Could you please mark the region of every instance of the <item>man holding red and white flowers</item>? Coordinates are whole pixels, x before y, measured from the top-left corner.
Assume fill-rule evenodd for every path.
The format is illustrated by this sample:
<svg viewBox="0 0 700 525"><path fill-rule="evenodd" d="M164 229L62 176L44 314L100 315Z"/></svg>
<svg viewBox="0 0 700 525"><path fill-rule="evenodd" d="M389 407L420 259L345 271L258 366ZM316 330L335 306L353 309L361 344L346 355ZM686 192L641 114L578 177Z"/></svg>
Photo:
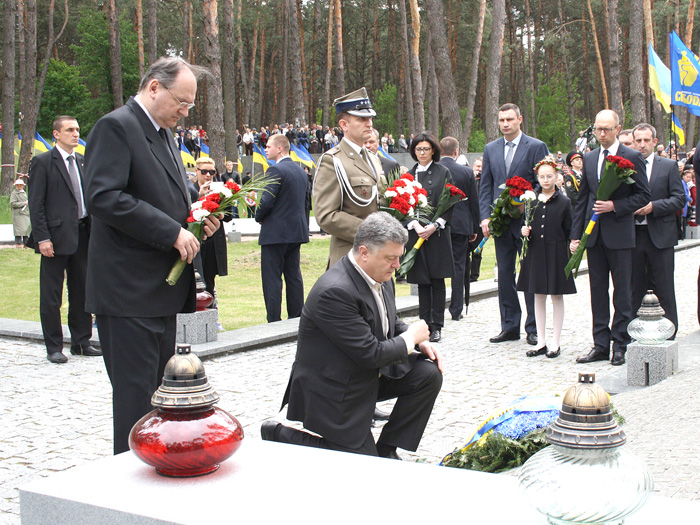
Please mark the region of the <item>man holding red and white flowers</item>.
<svg viewBox="0 0 700 525"><path fill-rule="evenodd" d="M626 350L630 340L626 327L633 318L631 299L632 254L635 246L635 227L634 212L649 202L651 198L644 160L639 152L623 145L618 141L617 136L621 128L618 115L613 110L603 110L595 118L595 134L601 146L585 155L579 196L574 213L571 235L571 253L575 251L584 232L584 228L594 214L598 214L597 224L590 232L586 246L587 250L590 283L594 347L588 354L577 359L579 363L608 360L610 356L610 344L612 339L613 353L611 364L617 366L624 364ZM631 175L634 184L621 184L612 194L609 200L598 200L597 194L601 175L606 166L605 159L610 156L626 161L619 168L624 168L628 161L633 164L635 172ZM610 327L609 288L609 276L612 276L614 315Z"/></svg>

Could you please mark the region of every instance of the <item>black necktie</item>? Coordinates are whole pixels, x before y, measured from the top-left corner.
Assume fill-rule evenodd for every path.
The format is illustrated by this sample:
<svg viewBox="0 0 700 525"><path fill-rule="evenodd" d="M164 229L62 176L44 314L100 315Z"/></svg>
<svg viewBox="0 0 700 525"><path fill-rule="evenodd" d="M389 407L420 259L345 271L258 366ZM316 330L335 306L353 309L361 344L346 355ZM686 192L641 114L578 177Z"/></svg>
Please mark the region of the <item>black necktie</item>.
<svg viewBox="0 0 700 525"><path fill-rule="evenodd" d="M174 162L177 169L177 161L171 145L171 140L169 139L167 130L165 128L161 127L158 132L165 144L170 154L170 155Z"/></svg>
<svg viewBox="0 0 700 525"><path fill-rule="evenodd" d="M599 173L598 180L600 181L601 178L605 169L605 164L609 151L607 149L603 151L603 160Z"/></svg>

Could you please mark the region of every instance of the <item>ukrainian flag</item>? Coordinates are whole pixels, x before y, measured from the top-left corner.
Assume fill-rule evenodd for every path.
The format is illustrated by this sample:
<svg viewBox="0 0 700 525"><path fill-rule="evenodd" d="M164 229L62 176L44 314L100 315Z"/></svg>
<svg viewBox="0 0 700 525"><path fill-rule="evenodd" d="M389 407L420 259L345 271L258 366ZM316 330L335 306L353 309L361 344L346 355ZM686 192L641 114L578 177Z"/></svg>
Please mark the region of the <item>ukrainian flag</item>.
<svg viewBox="0 0 700 525"><path fill-rule="evenodd" d="M672 101L671 92L671 71L661 60L652 47L651 43L649 43L649 86L654 92L657 99L667 113L671 112L670 106Z"/></svg>
<svg viewBox="0 0 700 525"><path fill-rule="evenodd" d="M695 115L700 116L700 61L696 55L685 45L674 30L669 35L670 41L671 89L673 105L679 105L687 107L689 111Z"/></svg>
<svg viewBox="0 0 700 525"><path fill-rule="evenodd" d="M210 150L207 144L201 143L200 148L200 157L210 157Z"/></svg>
<svg viewBox="0 0 700 525"><path fill-rule="evenodd" d="M194 158L185 145L181 142L180 149L181 157L185 168L192 168L196 166L196 162Z"/></svg>
<svg viewBox="0 0 700 525"><path fill-rule="evenodd" d="M378 155L382 156L395 162L397 162L395 158L394 158L390 155L380 146L378 146Z"/></svg>
<svg viewBox="0 0 700 525"><path fill-rule="evenodd" d="M237 162L237 167L238 173L242 175L244 171L243 168L242 158L241 160L240 156Z"/></svg>
<svg viewBox="0 0 700 525"><path fill-rule="evenodd" d="M293 161L298 162L310 168L310 169L314 169L316 165L312 158L304 146L297 146L290 142L290 157Z"/></svg>
<svg viewBox="0 0 700 525"><path fill-rule="evenodd" d="M685 143L685 134L680 122L674 113L672 116L672 120L671 124L672 126L672 130L674 131L678 138L679 145L683 146Z"/></svg>
<svg viewBox="0 0 700 525"><path fill-rule="evenodd" d="M48 143L36 130L35 132L34 148L35 152L44 152L48 151L54 147Z"/></svg>
<svg viewBox="0 0 700 525"><path fill-rule="evenodd" d="M79 144L75 149L75 151L83 155L85 154L85 152L86 142L83 140L79 138Z"/></svg>
<svg viewBox="0 0 700 525"><path fill-rule="evenodd" d="M253 144L253 164L257 164L261 165L263 169L263 173L266 172L270 165L270 164L274 164L274 161L269 161L266 156L265 152L257 144Z"/></svg>

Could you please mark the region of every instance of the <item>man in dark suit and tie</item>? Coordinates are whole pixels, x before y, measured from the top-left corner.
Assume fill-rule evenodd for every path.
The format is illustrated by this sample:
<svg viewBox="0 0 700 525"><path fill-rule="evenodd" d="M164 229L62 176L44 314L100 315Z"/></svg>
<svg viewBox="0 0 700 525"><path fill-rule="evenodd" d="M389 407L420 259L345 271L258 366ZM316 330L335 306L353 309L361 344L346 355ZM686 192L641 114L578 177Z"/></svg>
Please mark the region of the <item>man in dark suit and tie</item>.
<svg viewBox="0 0 700 525"><path fill-rule="evenodd" d="M365 142L364 145L367 150L376 155L380 162L384 175L388 175L392 171L400 169L400 165L396 161L379 154L379 134L377 130L373 128L371 135Z"/></svg>
<svg viewBox="0 0 700 525"><path fill-rule="evenodd" d="M290 142L284 135L279 134L269 137L265 150L268 159L275 161L275 165L269 167L266 173L272 182L263 194L255 214L255 220L262 225L258 241L261 246L261 275L268 322L275 322L281 320L282 278L284 274L288 318L295 318L301 315L304 299L303 281L300 266L300 245L309 241L308 229L305 206L309 182L306 172L289 158Z"/></svg>
<svg viewBox="0 0 700 525"><path fill-rule="evenodd" d="M550 153L544 143L521 132L522 117L518 105L508 103L501 106L498 113L499 127L504 136L486 145L484 149L479 199L480 203L481 226L484 237L490 237L489 227L492 203L503 191L498 187L506 183L507 179L518 176L530 182L534 188L536 184L536 178L533 170L536 163ZM498 290L501 319L501 332L489 340L494 343L519 339L520 333L521 309L516 290L515 273L515 263L522 244L521 232L522 218L514 218L511 222L509 231L494 239L498 269ZM534 316L534 296L526 293L525 298L527 313L525 328L527 335L527 342L532 345L537 344L536 326Z"/></svg>
<svg viewBox="0 0 700 525"><path fill-rule="evenodd" d="M472 169L457 163L455 159L459 156L459 143L456 138L447 136L442 139L440 143L442 154L439 163L449 169L452 175L454 184L465 193L466 198L456 204L453 209L452 217L450 221L452 246L454 262L454 273L451 283L451 298L449 310L453 320L458 321L462 318L462 305L466 304L465 314L468 312L470 289L471 261L469 243L476 240L479 227L479 204L476 183Z"/></svg>
<svg viewBox="0 0 700 525"><path fill-rule="evenodd" d="M637 150L642 154L646 164L646 172L650 187L651 201L635 212L636 243L633 254L632 279L632 314L637 311L647 290L652 289L658 298L667 318L678 328L678 321L674 283L674 247L678 240L675 212L683 208L685 201L685 194L677 163L671 160L654 154L657 144L656 129L648 123L639 123L632 131Z"/></svg>
<svg viewBox="0 0 700 525"><path fill-rule="evenodd" d="M305 428L320 435L320 437L271 421L264 422L261 429L262 439L398 459L397 448L416 451L442 384L442 364L437 349L428 341L429 329L422 319L407 326L396 314L392 276L398 264L408 237L405 228L387 213L377 212L367 217L357 229L352 250L318 279L308 297L300 320L297 353L282 406L288 403L287 419L303 422ZM371 424L376 401L397 398L396 404L376 444L371 433Z"/></svg>
<svg viewBox="0 0 700 525"><path fill-rule="evenodd" d="M79 125L75 118L68 116L60 116L53 122L53 134L56 141L56 147L33 158L29 170L29 204L32 227L32 238L30 242L41 255L40 280L40 314L48 361L58 364L67 362L66 356L62 353L63 339L60 310L63 292L64 274L66 275L69 301L68 324L71 334L71 355L99 356L103 354L91 346L92 324L91 314L85 311L85 289L90 221L85 203L83 179L83 156L73 151L79 142Z"/></svg>
<svg viewBox="0 0 700 525"><path fill-rule="evenodd" d="M579 194L574 214L571 235L571 252L575 251L584 230L594 212L599 214L599 218L588 239L587 246L593 328L594 347L588 354L577 359L579 364L610 359L610 340L614 343L611 365L618 366L624 364L626 350L630 340L627 327L633 316L631 297L632 256L635 245L634 213L651 201L644 160L639 152L623 145L616 139L621 127L618 114L611 110L603 110L595 118L595 133L600 146L589 153L585 154ZM620 156L634 163L635 172L632 176L634 184L621 184L608 201L597 200L597 193L600 177L604 169L606 157L612 155ZM610 275L614 286L613 297L614 313L612 327L609 327L610 313L608 288Z"/></svg>
<svg viewBox="0 0 700 525"><path fill-rule="evenodd" d="M129 450L128 437L132 426L152 408L150 398L161 382L165 366L176 348L176 313L195 311L195 285L193 268L189 264L173 287L167 284L166 279L174 262L181 259L191 263L200 248L200 242L186 227L190 204L185 171L169 129L194 106L198 78L205 70L177 58L161 58L151 65L141 81L138 94L121 107L101 118L96 124L87 140L87 204L93 218L87 282L87 309L95 313L106 367L113 388L114 454ZM220 226L218 218L210 215L204 222L204 236L211 236Z"/></svg>

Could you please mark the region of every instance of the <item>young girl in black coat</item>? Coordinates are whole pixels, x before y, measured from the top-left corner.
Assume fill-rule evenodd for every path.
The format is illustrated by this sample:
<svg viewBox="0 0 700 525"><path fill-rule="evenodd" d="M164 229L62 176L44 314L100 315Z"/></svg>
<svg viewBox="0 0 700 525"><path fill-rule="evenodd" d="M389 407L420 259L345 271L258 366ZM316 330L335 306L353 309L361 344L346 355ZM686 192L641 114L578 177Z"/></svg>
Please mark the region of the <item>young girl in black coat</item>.
<svg viewBox="0 0 700 525"><path fill-rule="evenodd" d="M535 168L540 189L531 224L522 227L521 234L528 239L528 251L522 262L517 287L519 291L534 293L535 315L538 340L537 348L525 352L529 358L545 354L549 358L560 356L560 337L563 324L564 312L563 295L577 293L572 277L566 277L564 270L569 256L568 243L572 220L570 201L564 192L560 191L556 185L558 173L556 160L550 155L538 163ZM553 313L553 334L550 348L548 348L546 338L546 295L551 296Z"/></svg>

